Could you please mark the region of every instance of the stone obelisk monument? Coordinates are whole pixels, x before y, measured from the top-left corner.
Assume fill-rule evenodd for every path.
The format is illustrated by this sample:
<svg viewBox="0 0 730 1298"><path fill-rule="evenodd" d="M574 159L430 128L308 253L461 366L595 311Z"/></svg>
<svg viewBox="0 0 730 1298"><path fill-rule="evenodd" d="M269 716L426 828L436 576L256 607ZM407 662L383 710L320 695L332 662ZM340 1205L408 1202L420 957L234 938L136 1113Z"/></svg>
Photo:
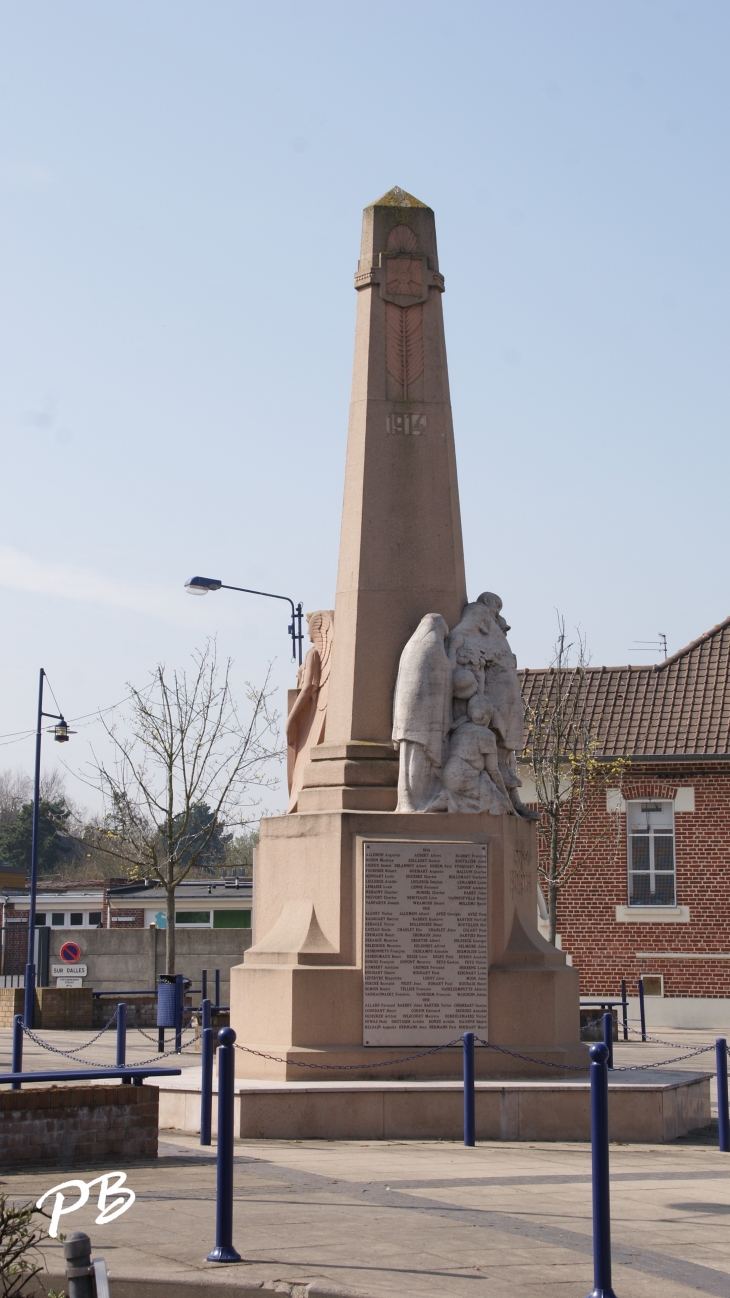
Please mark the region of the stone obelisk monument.
<svg viewBox="0 0 730 1298"><path fill-rule="evenodd" d="M370 1063L450 1041L469 1028L491 1041L560 1064L580 1062L577 974L538 933L535 830L519 800L514 755L522 746L522 707L499 598L488 593L467 601L442 309L442 291L433 210L397 187L364 211L361 252L356 276L357 319L338 577L334 611L310 615L311 649L289 704L290 800L288 815L262 819L254 885L254 943L232 975L231 1020L239 1041L262 1055L236 1053L240 1076L304 1078L300 1063L327 1063L344 1077L367 1077ZM377 1076L459 1076L460 1051L453 1048L377 1072ZM479 1076L539 1075L536 1066L486 1048L478 1052Z"/></svg>

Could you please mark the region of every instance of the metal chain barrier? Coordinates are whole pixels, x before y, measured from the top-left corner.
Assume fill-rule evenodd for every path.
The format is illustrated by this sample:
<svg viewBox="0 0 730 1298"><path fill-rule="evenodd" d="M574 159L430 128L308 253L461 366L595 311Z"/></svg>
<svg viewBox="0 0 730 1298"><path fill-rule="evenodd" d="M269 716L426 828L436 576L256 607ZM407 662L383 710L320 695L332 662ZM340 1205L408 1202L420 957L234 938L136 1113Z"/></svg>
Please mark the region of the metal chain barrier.
<svg viewBox="0 0 730 1298"><path fill-rule="evenodd" d="M156 1043L156 1037L151 1036L140 1027L133 1028L133 1030L138 1032L147 1040L154 1044ZM193 1025L189 1025L182 1029L181 1035L190 1031L195 1031L195 1027ZM175 1029L166 1029L170 1031Z"/></svg>
<svg viewBox="0 0 730 1298"><path fill-rule="evenodd" d="M235 1041L235 1048L245 1053L283 1064L289 1064L306 1068L331 1071L341 1071L370 1069L390 1066L407 1062L430 1055L462 1043L462 1037L460 1036L451 1041L418 1053L397 1059L381 1061L374 1063L342 1065L312 1063L290 1059L286 1060L241 1045Z"/></svg>
<svg viewBox="0 0 730 1298"><path fill-rule="evenodd" d="M480 1038L475 1035L475 1041L482 1045L500 1052L525 1061L563 1070L586 1072L590 1071L590 1065L585 1066L571 1065L536 1059L534 1058L495 1044Z"/></svg>
<svg viewBox="0 0 730 1298"><path fill-rule="evenodd" d="M668 1047L676 1049L682 1049L684 1043L670 1042L646 1033L645 1038L647 1043L662 1044ZM636 1036L641 1036L641 1030L630 1026L628 1031ZM699 1051L713 1047L701 1047L697 1044L696 1049ZM639 1020L632 1020L629 1022L636 1022ZM691 1049L695 1049L694 1045Z"/></svg>
<svg viewBox="0 0 730 1298"><path fill-rule="evenodd" d="M172 1049L155 1055L148 1059L140 1061L136 1061L129 1067L140 1067L145 1065L167 1057L173 1056L189 1049L202 1039L202 1033L192 1039L184 1045L182 1045L179 1052L173 1047Z"/></svg>
<svg viewBox="0 0 730 1298"><path fill-rule="evenodd" d="M119 1072L119 1067L116 1063L112 1064L101 1063L77 1058L78 1050L87 1048L91 1042L72 1051L65 1051L49 1044L36 1035L34 1031L23 1024L23 1032L37 1045L48 1051L68 1058L72 1058L74 1062L78 1062L100 1068L108 1068ZM141 1067L189 1049L193 1045L201 1039L201 1033L182 1046L180 1052L174 1049L159 1053L150 1058L135 1062L129 1065L130 1068ZM98 1040L98 1036L92 1040Z"/></svg>
<svg viewBox="0 0 730 1298"><path fill-rule="evenodd" d="M714 1045L694 1048L685 1054L669 1059L636 1065L614 1066L611 1072L626 1071L639 1071L659 1068L667 1064L671 1064L715 1049ZM479 1038L474 1037L480 1044L526 1061L546 1066L584 1072L589 1071L590 1065L586 1067L555 1063L524 1055ZM666 1043L672 1045L677 1043Z"/></svg>
<svg viewBox="0 0 730 1298"><path fill-rule="evenodd" d="M618 1066L614 1065L613 1069L608 1071L639 1071L659 1068L668 1064L672 1064L716 1049L714 1045L699 1047L679 1056L669 1059L642 1064L627 1066Z"/></svg>
<svg viewBox="0 0 730 1298"><path fill-rule="evenodd" d="M101 1038L110 1028L117 1018L117 1011L115 1007L114 1012L103 1028L92 1038L78 1047L65 1051L51 1045L39 1037L30 1029L23 1025L23 1031L37 1044L51 1052L60 1054L67 1057L71 1057L88 1048Z"/></svg>
<svg viewBox="0 0 730 1298"><path fill-rule="evenodd" d="M579 1028L581 1033L602 1023L603 1015L600 1015L595 1019L584 1024Z"/></svg>
<svg viewBox="0 0 730 1298"><path fill-rule="evenodd" d="M400 1064L433 1054L461 1043L463 1037L458 1037L449 1042L418 1053L396 1059L381 1061L374 1063L343 1065L313 1063L291 1059L288 1060L246 1047L236 1042L234 1047L239 1051L275 1062L306 1068L328 1071L366 1070ZM590 1071L590 1065L582 1066L539 1059L509 1049L475 1036L475 1040L481 1045L518 1059L545 1067L551 1067L556 1069L586 1073ZM610 1071L638 1071L659 1068L713 1050L715 1046L702 1046L670 1059L632 1066L616 1066Z"/></svg>

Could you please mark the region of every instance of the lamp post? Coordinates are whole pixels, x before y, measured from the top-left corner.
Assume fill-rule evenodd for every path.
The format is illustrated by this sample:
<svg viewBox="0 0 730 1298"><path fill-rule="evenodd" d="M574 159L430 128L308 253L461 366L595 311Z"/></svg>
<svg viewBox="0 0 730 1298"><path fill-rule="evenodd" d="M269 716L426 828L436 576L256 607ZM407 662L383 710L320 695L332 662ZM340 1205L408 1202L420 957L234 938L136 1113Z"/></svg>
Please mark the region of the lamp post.
<svg viewBox="0 0 730 1298"><path fill-rule="evenodd" d="M218 580L195 576L185 583L185 588L189 594L198 595L204 595L212 591L216 591L222 588L282 600L290 604L292 619L288 631L292 641L292 658L298 657L298 665L302 664L302 645L303 641L302 626L303 611L301 602L295 606L293 601L288 597L280 595L227 585Z"/></svg>
<svg viewBox="0 0 730 1298"><path fill-rule="evenodd" d="M28 959L25 970L24 1024L32 1029L34 1025L35 981L36 970L35 961L35 929L39 828L40 773L41 752L42 722L44 717L54 720L57 724L49 729L49 733L53 733L55 741L61 743L68 742L71 733L63 716L43 712L43 691L45 675L44 669L40 669L36 737L32 831L30 895L28 930Z"/></svg>

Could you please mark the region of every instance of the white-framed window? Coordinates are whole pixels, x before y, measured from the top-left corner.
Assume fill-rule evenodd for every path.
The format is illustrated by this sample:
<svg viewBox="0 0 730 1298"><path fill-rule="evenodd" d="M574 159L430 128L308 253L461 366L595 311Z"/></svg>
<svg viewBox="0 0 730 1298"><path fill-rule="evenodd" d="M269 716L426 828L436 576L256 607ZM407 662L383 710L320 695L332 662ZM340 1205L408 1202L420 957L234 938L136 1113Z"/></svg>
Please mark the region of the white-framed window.
<svg viewBox="0 0 730 1298"><path fill-rule="evenodd" d="M102 910L94 911L73 911L69 912L51 911L37 911L35 921L37 926L43 926L47 925L53 928L71 928L87 926L98 927L102 925Z"/></svg>
<svg viewBox="0 0 730 1298"><path fill-rule="evenodd" d="M627 801L628 867L628 906L676 906L676 882L673 802L660 800Z"/></svg>

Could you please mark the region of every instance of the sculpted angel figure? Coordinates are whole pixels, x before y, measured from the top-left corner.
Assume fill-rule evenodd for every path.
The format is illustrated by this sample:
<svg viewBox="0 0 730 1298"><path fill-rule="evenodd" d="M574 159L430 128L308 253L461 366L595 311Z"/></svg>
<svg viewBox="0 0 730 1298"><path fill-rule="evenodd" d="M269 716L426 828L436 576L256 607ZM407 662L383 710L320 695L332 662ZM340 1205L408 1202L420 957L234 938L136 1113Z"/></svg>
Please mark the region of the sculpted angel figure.
<svg viewBox="0 0 730 1298"><path fill-rule="evenodd" d="M438 776L443 762L445 738L451 723L451 666L444 647L449 626L439 614L429 614L424 617L403 650L400 661L394 699L393 740L400 746L400 759L397 812L425 811L440 788Z"/></svg>
<svg viewBox="0 0 730 1298"><path fill-rule="evenodd" d="M295 811L303 780L304 769L308 761L311 748L321 743L324 738L334 624L334 613L329 609L306 614L309 637L313 646L308 652L302 665L299 669L297 682L298 696L287 718L286 728L287 742L287 772L290 798L287 812Z"/></svg>

